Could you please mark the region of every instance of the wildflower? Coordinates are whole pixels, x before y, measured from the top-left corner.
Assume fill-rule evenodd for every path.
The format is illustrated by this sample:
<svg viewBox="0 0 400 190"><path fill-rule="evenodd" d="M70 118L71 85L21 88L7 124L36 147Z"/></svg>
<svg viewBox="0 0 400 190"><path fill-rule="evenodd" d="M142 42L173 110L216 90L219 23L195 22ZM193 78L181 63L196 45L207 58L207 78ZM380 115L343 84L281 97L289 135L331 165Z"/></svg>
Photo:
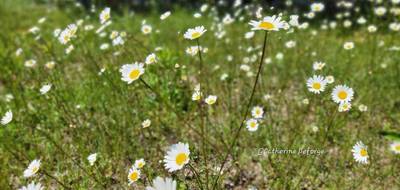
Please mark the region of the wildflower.
<svg viewBox="0 0 400 190"><path fill-rule="evenodd" d="M71 45L67 47L65 51L66 54L68 54L73 51L71 50L74 50L74 47L75 46Z"/></svg>
<svg viewBox="0 0 400 190"><path fill-rule="evenodd" d="M26 178L34 176L38 171L40 167L41 163L41 161L39 160L33 160L29 165L27 169L24 172L23 176Z"/></svg>
<svg viewBox="0 0 400 190"><path fill-rule="evenodd" d="M302 103L306 105L310 104L309 103L309 100L306 98L302 100Z"/></svg>
<svg viewBox="0 0 400 190"><path fill-rule="evenodd" d="M122 73L122 77L121 79L129 84L138 79L144 72L145 71L143 67L143 63L139 63L135 62L134 64L127 64L123 65L120 69L121 75Z"/></svg>
<svg viewBox="0 0 400 190"><path fill-rule="evenodd" d="M259 119L263 117L264 112L263 108L259 106L254 106L251 112L251 113L254 118Z"/></svg>
<svg viewBox="0 0 400 190"><path fill-rule="evenodd" d="M314 12L319 12L323 11L325 7L323 3L312 3L311 6L311 10Z"/></svg>
<svg viewBox="0 0 400 190"><path fill-rule="evenodd" d="M367 164L368 162L368 155L367 146L366 146L360 141L354 145L352 150L354 159L358 162L360 163Z"/></svg>
<svg viewBox="0 0 400 190"><path fill-rule="evenodd" d="M16 58L17 57L21 55L23 51L23 49L22 48L18 48L15 53Z"/></svg>
<svg viewBox="0 0 400 190"><path fill-rule="evenodd" d="M209 105L210 105L214 104L217 100L217 96L213 95L209 95L205 100L205 102Z"/></svg>
<svg viewBox="0 0 400 190"><path fill-rule="evenodd" d="M146 163L143 158L142 159L136 160L134 164L135 167L139 169L142 168L143 168L143 167Z"/></svg>
<svg viewBox="0 0 400 190"><path fill-rule="evenodd" d="M152 186L148 186L147 185L146 190L176 190L177 186L176 181L171 179L172 178L166 178L164 179L160 177L156 177L153 181L153 185Z"/></svg>
<svg viewBox="0 0 400 190"><path fill-rule="evenodd" d="M34 67L36 64L36 60L32 59L25 61L25 64L24 62L25 67Z"/></svg>
<svg viewBox="0 0 400 190"><path fill-rule="evenodd" d="M313 69L316 70L322 70L325 65L325 63L323 62L314 62L313 65Z"/></svg>
<svg viewBox="0 0 400 190"><path fill-rule="evenodd" d="M364 104L360 104L358 107L359 111L364 112L366 112L368 109L369 108L365 105Z"/></svg>
<svg viewBox="0 0 400 190"><path fill-rule="evenodd" d="M43 95L47 93L49 90L50 92L50 90L52 86L51 84L45 84L47 85L43 85L40 89L40 93Z"/></svg>
<svg viewBox="0 0 400 190"><path fill-rule="evenodd" d="M314 75L314 76L308 79L307 82L307 86L309 91L315 93L315 94L319 94L319 93L324 91L326 86L326 79L325 81L324 77L318 75Z"/></svg>
<svg viewBox="0 0 400 190"><path fill-rule="evenodd" d="M338 111L341 112L345 112L350 110L351 108L351 103L347 102L343 102L339 104Z"/></svg>
<svg viewBox="0 0 400 190"><path fill-rule="evenodd" d="M150 126L151 124L151 120L147 119L143 121L142 124L142 128L146 128Z"/></svg>
<svg viewBox="0 0 400 190"><path fill-rule="evenodd" d="M119 36L115 38L112 42L113 46L123 45L125 42L121 36Z"/></svg>
<svg viewBox="0 0 400 190"><path fill-rule="evenodd" d="M97 153L92 153L94 154L90 154L87 158L88 161L91 166L93 166L97 159Z"/></svg>
<svg viewBox="0 0 400 190"><path fill-rule="evenodd" d="M110 8L108 7L106 7L100 14L99 16L101 24L103 24L107 22L110 18L111 17L110 12Z"/></svg>
<svg viewBox="0 0 400 190"><path fill-rule="evenodd" d="M400 154L400 141L396 141L390 144L390 149L396 154Z"/></svg>
<svg viewBox="0 0 400 190"><path fill-rule="evenodd" d="M258 121L255 119L250 119L246 121L246 128L250 131L252 132L257 130L258 128Z"/></svg>
<svg viewBox="0 0 400 190"><path fill-rule="evenodd" d="M290 48L288 49L295 47L296 46L296 42L291 40L291 41L286 42L285 44L286 48Z"/></svg>
<svg viewBox="0 0 400 190"><path fill-rule="evenodd" d="M44 190L44 187L39 183L35 184L35 182L32 182L26 186L24 186L18 190Z"/></svg>
<svg viewBox="0 0 400 190"><path fill-rule="evenodd" d="M278 31L281 29L285 28L285 22L283 21L281 21L281 17L279 16L274 15L272 16L268 16L263 18L263 20L259 21L255 21L253 20L248 23L252 26L253 26L252 30L261 30L274 31Z"/></svg>
<svg viewBox="0 0 400 190"><path fill-rule="evenodd" d="M160 16L161 21L162 20L164 20L172 14L170 13L172 12L168 11L164 13Z"/></svg>
<svg viewBox="0 0 400 190"><path fill-rule="evenodd" d="M109 48L109 44L108 43L104 43L100 45L100 49L103 50L105 50Z"/></svg>
<svg viewBox="0 0 400 190"><path fill-rule="evenodd" d="M350 50L354 48L354 43L352 42L345 42L343 46L345 50Z"/></svg>
<svg viewBox="0 0 400 190"><path fill-rule="evenodd" d="M7 111L3 117L2 116L1 123L2 125L6 125L11 122L13 118L13 114L11 110L10 110L8 111Z"/></svg>
<svg viewBox="0 0 400 190"><path fill-rule="evenodd" d="M348 87L345 85L337 85L333 90L331 95L334 102L339 103L350 102L352 100L354 93L353 89Z"/></svg>
<svg viewBox="0 0 400 190"><path fill-rule="evenodd" d="M146 64L150 64L157 63L157 58L155 54L153 53L152 53L146 57L145 62Z"/></svg>
<svg viewBox="0 0 400 190"><path fill-rule="evenodd" d="M199 91L194 91L194 93L192 95L192 99L193 101L197 101L201 99L202 93Z"/></svg>
<svg viewBox="0 0 400 190"><path fill-rule="evenodd" d="M245 39L250 39L254 37L255 32L253 31L249 31L251 32L246 32L245 35Z"/></svg>
<svg viewBox="0 0 400 190"><path fill-rule="evenodd" d="M207 31L204 27L205 26L198 26L194 28L189 28L184 34L184 38L187 39L192 40L196 39L200 37Z"/></svg>
<svg viewBox="0 0 400 190"><path fill-rule="evenodd" d="M150 34L152 31L152 27L149 25L146 24L142 25L141 29L142 33L146 35L146 34Z"/></svg>
<svg viewBox="0 0 400 190"><path fill-rule="evenodd" d="M190 145L179 142L178 144L175 144L170 147L169 150L164 158L165 168L170 172L171 172L182 169L183 168L185 164L189 163L190 157L189 158L190 153L189 146Z"/></svg>
<svg viewBox="0 0 400 190"><path fill-rule="evenodd" d="M367 30L371 33L373 33L377 31L377 27L373 25L369 25L371 26L368 26Z"/></svg>
<svg viewBox="0 0 400 190"><path fill-rule="evenodd" d="M139 171L136 167L132 166L130 170L129 169L128 178L129 184L131 184L135 182L139 179L141 174L140 169Z"/></svg>
<svg viewBox="0 0 400 190"><path fill-rule="evenodd" d="M330 84L334 83L334 77L330 75L325 78L325 79L328 84Z"/></svg>
<svg viewBox="0 0 400 190"><path fill-rule="evenodd" d="M381 16L385 15L387 11L385 7L377 7L377 9L376 7L374 11L377 16Z"/></svg>

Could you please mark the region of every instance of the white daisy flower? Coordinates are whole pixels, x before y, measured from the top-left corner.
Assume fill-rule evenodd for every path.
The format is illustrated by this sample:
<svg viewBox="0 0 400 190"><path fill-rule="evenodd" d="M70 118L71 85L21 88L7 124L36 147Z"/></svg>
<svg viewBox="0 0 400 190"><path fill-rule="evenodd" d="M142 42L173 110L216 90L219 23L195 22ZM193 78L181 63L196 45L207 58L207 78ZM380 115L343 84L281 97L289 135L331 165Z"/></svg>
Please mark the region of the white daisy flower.
<svg viewBox="0 0 400 190"><path fill-rule="evenodd" d="M368 162L368 155L367 146L366 146L360 141L354 145L352 150L354 159L358 162L363 164L367 164Z"/></svg>
<svg viewBox="0 0 400 190"><path fill-rule="evenodd" d="M172 14L170 13L172 12L168 11L164 13L160 16L161 21L162 20L164 20Z"/></svg>
<svg viewBox="0 0 400 190"><path fill-rule="evenodd" d="M160 177L156 177L153 181L153 185L152 186L148 186L147 185L146 190L176 190L177 186L177 185L176 181L171 179L172 178L166 178L164 179Z"/></svg>
<svg viewBox="0 0 400 190"><path fill-rule="evenodd" d="M23 176L26 178L34 176L38 171L40 167L41 163L41 161L39 160L33 160L29 165L27 169L24 171Z"/></svg>
<svg viewBox="0 0 400 190"><path fill-rule="evenodd" d="M259 125L257 120L255 119L250 119L246 121L246 128L250 131L252 132L257 130Z"/></svg>
<svg viewBox="0 0 400 190"><path fill-rule="evenodd" d="M91 166L93 166L97 159L97 153L92 153L94 154L90 154L87 158L88 161Z"/></svg>
<svg viewBox="0 0 400 190"><path fill-rule="evenodd" d="M7 111L3 117L2 116L1 123L2 125L6 125L11 122L13 118L13 114L11 110L10 110L8 111Z"/></svg>
<svg viewBox="0 0 400 190"><path fill-rule="evenodd" d="M331 76L327 76L325 79L328 84L330 84L334 83L335 80L334 77L330 75Z"/></svg>
<svg viewBox="0 0 400 190"><path fill-rule="evenodd" d="M142 158L140 159L135 161L134 165L136 169L137 168L139 169L143 168L143 167L146 163L144 159Z"/></svg>
<svg viewBox="0 0 400 190"><path fill-rule="evenodd" d="M354 93L353 89L348 87L345 85L337 85L333 90L331 96L334 102L338 103L349 102L353 99Z"/></svg>
<svg viewBox="0 0 400 190"><path fill-rule="evenodd" d="M249 31L251 32L246 32L245 35L245 39L250 39L254 37L255 33L254 31Z"/></svg>
<svg viewBox="0 0 400 190"><path fill-rule="evenodd" d="M396 154L400 154L400 141L396 141L390 144L390 149Z"/></svg>
<svg viewBox="0 0 400 190"><path fill-rule="evenodd" d="M286 23L285 21L281 21L281 17L279 16L274 15L272 16L267 16L262 19L264 20L258 21L253 20L248 23L252 26L254 27L250 30L261 30L274 31L278 31L286 27Z"/></svg>
<svg viewBox="0 0 400 190"><path fill-rule="evenodd" d="M343 46L344 49L346 50L350 50L354 48L354 43L352 42L345 42Z"/></svg>
<svg viewBox="0 0 400 190"><path fill-rule="evenodd" d="M341 112L345 112L350 110L352 105L350 104L352 103L347 102L343 102L339 104L338 111Z"/></svg>
<svg viewBox="0 0 400 190"><path fill-rule="evenodd" d="M150 126L151 124L151 120L149 119L147 119L143 121L142 124L142 128L146 128Z"/></svg>
<svg viewBox="0 0 400 190"><path fill-rule="evenodd" d="M120 69L121 75L122 73L122 77L121 79L129 84L138 79L143 74L145 70L143 66L143 63L139 63L135 62L134 64L127 64L123 65Z"/></svg>
<svg viewBox="0 0 400 190"><path fill-rule="evenodd" d="M149 25L146 24L142 25L141 29L142 33L146 35L146 34L150 34L152 31L152 27Z"/></svg>
<svg viewBox="0 0 400 190"><path fill-rule="evenodd" d="M110 18L111 17L110 12L110 8L108 7L106 7L100 14L99 16L101 24L103 24L107 22Z"/></svg>
<svg viewBox="0 0 400 190"><path fill-rule="evenodd" d="M44 187L39 183L35 184L35 182L32 182L26 186L24 186L18 190L44 190Z"/></svg>
<svg viewBox="0 0 400 190"><path fill-rule="evenodd" d="M157 63L157 58L155 54L153 53L152 53L146 57L145 62L146 64L150 64Z"/></svg>
<svg viewBox="0 0 400 190"><path fill-rule="evenodd" d="M251 112L251 113L254 118L259 119L263 117L264 112L263 108L259 106L254 106Z"/></svg>
<svg viewBox="0 0 400 190"><path fill-rule="evenodd" d="M22 48L18 48L15 53L15 57L16 55L18 57L19 56L23 53L23 49Z"/></svg>
<svg viewBox="0 0 400 190"><path fill-rule="evenodd" d="M205 102L209 105L210 105L214 104L217 100L217 96L213 95L209 95L205 100Z"/></svg>
<svg viewBox="0 0 400 190"><path fill-rule="evenodd" d="M43 85L40 89L40 93L43 95L47 93L49 91L51 91L49 90L53 87L52 86L51 84L45 84L47 85Z"/></svg>
<svg viewBox="0 0 400 190"><path fill-rule="evenodd" d="M313 65L313 70L322 70L325 65L325 63L323 62L316 61L318 62L314 62Z"/></svg>
<svg viewBox="0 0 400 190"><path fill-rule="evenodd" d="M309 91L315 93L315 94L319 94L325 90L326 84L327 83L323 76L315 75L314 76L308 79L307 82L307 86Z"/></svg>
<svg viewBox="0 0 400 190"><path fill-rule="evenodd" d="M194 93L192 95L192 99L193 101L197 101L201 99L202 93L199 91L194 91Z"/></svg>
<svg viewBox="0 0 400 190"><path fill-rule="evenodd" d="M366 112L368 109L369 108L365 105L364 104L360 104L358 107L359 111L364 112Z"/></svg>
<svg viewBox="0 0 400 190"><path fill-rule="evenodd" d="M136 167L132 166L129 171L128 176L128 180L130 185L131 184L135 182L139 179L140 179L141 172Z"/></svg>
<svg viewBox="0 0 400 190"><path fill-rule="evenodd" d="M188 162L189 164L190 156L189 158L190 153L189 146L190 145L179 142L178 144L175 144L170 147L169 150L164 158L164 165L166 169L170 172L173 172L182 169Z"/></svg>
<svg viewBox="0 0 400 190"><path fill-rule="evenodd" d="M36 66L36 60L32 59L25 61L24 65L26 66L24 67L32 67Z"/></svg>
<svg viewBox="0 0 400 190"><path fill-rule="evenodd" d="M192 40L196 39L200 37L207 31L204 27L205 26L198 26L194 28L189 28L184 34L184 38L187 39Z"/></svg>
<svg viewBox="0 0 400 190"><path fill-rule="evenodd" d="M311 10L314 12L321 12L323 11L325 7L323 3L312 3L311 6Z"/></svg>

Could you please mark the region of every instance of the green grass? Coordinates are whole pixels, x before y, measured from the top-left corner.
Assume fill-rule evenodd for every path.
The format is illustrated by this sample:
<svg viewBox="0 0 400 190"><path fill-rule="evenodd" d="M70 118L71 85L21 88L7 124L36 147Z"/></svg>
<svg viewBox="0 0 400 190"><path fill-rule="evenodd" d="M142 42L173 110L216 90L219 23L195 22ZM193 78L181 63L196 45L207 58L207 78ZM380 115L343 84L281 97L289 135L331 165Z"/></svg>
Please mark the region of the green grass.
<svg viewBox="0 0 400 190"><path fill-rule="evenodd" d="M199 189L195 176L188 167L173 174L168 173L161 162L169 146L178 142L184 142L190 145L190 164L200 173L200 180L211 188L225 155L229 153L228 162L216 188L229 189L233 186L244 189L253 186L264 189L399 189L400 158L389 150L390 141L380 136L379 131L386 130L399 131L400 111L400 55L398 51L387 51L391 47L400 45L398 33L388 32L368 33L365 27L350 32L340 28L332 30L322 30L315 26L305 30L297 30L293 33L279 32L269 33L266 55L273 63L264 65L252 106L262 105L266 112L257 132L251 133L245 128L241 131L237 143L231 152L227 152L241 121L250 96L257 71L263 39L263 32L257 32L253 39L244 39L244 35L250 28L245 21L226 26L226 37L222 40L217 39L211 30L212 18L195 19L187 11L173 11L171 16L161 23L157 15L125 14L117 15L112 12L112 24L106 31L116 30L128 32L125 45L103 51L98 48L103 42L110 42L108 37L100 38L92 31L84 31L81 26L73 42L75 48L70 55L65 55L63 47L52 34L54 29L61 28L79 19L84 19L84 23L99 27L98 12L85 19L87 12L71 7L62 10L30 4L23 1L6 1L0 8L1 37L0 50L0 96L13 95L14 99L8 103L1 97L0 104L0 115L11 109L15 117L11 123L0 128L0 189L16 189L33 181L40 182L49 189L53 187L63 189L57 181L72 189L129 189L127 178L128 171L135 159L144 158L147 163L142 172L142 178L134 186L141 190L157 176L172 177L178 181L180 189ZM208 52L203 54L204 72L201 78L208 94L218 95L217 104L205 107L205 139L202 134L202 118L196 102L191 101L192 90L198 82L199 59L185 54L186 47L196 45L195 41L184 40L183 35L187 28L203 25L209 30L200 39L201 45L208 48ZM154 90L150 90L138 80L129 85L122 81L118 69L124 64L143 60L157 47L164 47L161 51L155 52L159 59L158 63L146 67L145 74L141 76ZM345 84L356 90L351 112L337 113L337 105L329 97L334 85ZM315 73L335 76L335 83L328 86L323 94L315 95L308 91L305 84L307 79ZM307 147L325 151L321 156L308 156L274 154L266 156L257 156L259 148L272 149L298 149ZM368 147L370 163L366 165L355 163L350 150L357 141L363 141ZM22 177L23 172L32 159L41 159L42 165L37 176L27 179ZM254 75L249 77L240 67L243 63L243 57L257 56L256 61L248 63ZM143 19L154 28L150 35L142 35L140 28ZM26 32L34 25L40 26L41 40L34 40L35 36ZM322 71L316 72L311 69L313 61L323 61L327 64ZM86 157L96 151L99 156L95 166L89 166ZM54 84L47 95L40 95L39 90L44 83ZM29 59L37 59L37 66L33 68L24 68L24 61ZM347 51L342 48L345 41L355 41L355 49ZM52 59L57 63L53 70L45 69L44 64ZM298 45L292 49L286 49L285 42L295 40ZM149 128L141 129L141 121L151 119L152 123ZM360 112L356 107L362 103L368 106L368 112ZM19 47L25 51L17 58L14 53ZM41 17L47 17L47 21L41 25L36 22ZM285 57L280 61L274 56L281 51ZM224 82L219 79L223 73L230 75ZM247 47L260 47L252 52L246 52ZM102 75L97 75L101 68L107 68ZM233 57L233 62L226 61L229 54ZM318 132L312 132L313 125L319 128ZM309 101L308 105L301 103L306 97ZM263 97L267 94L273 97L267 100ZM119 56L112 55L117 51L121 52ZM203 142L208 142L204 152ZM206 156L208 168L203 163ZM377 46L382 40L385 45ZM311 34L314 29L318 35Z"/></svg>

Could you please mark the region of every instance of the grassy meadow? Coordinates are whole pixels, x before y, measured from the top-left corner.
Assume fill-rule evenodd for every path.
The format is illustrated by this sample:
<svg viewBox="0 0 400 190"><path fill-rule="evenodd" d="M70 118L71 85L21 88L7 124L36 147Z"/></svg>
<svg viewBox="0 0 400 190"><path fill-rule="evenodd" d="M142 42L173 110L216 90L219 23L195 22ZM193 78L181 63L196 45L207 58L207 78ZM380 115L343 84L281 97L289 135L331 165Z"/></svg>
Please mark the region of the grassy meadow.
<svg viewBox="0 0 400 190"><path fill-rule="evenodd" d="M211 5L204 12L179 8L173 9L170 16L161 21L160 16L163 12L131 13L126 10L111 10L111 23L100 32L95 33L101 25L99 15L105 7L97 7L91 11L70 3L61 8L51 5L36 4L22 0L4 0L0 5L0 117L12 110L12 121L0 126L0 189L18 189L33 182L39 183L46 189L146 189L157 176L174 179L177 189L358 189L400 189L400 144L397 151L391 149L400 127L400 33L389 29L389 20L373 16L363 26L354 22L352 27L343 27L343 20L336 20L337 26L299 16L300 23L308 22L309 26L292 27L288 30L272 31L255 30L252 38L250 20L258 20L251 11L239 6L242 12L230 23L214 12ZM186 164L177 171L169 172L165 166L164 159L173 144L186 143L190 150ZM138 62L144 63L150 53L156 54L156 63L144 65L145 71L138 79L129 84L121 78L121 66ZM332 100L331 94L336 85L345 85L355 90L350 110L338 111L338 104ZM318 94L309 91L307 80L315 75L332 76L334 81ZM63 30L71 23L77 24L76 36L63 45L53 32L57 29ZM353 146L360 141L368 148L368 164L360 163L353 158ZM254 106L262 106L264 113L261 118L257 118L258 129L251 131L246 126ZM207 31L195 40L184 39L184 34L188 29L203 25ZM140 169L140 177L130 184L130 170L141 157L146 163ZM32 176L24 176L28 166L35 159L42 161L39 168L34 171ZM113 45L109 35L118 30L124 42L119 45ZM202 95L199 101L193 101L191 97L199 83ZM201 45L201 60L198 51L191 55L186 52L188 47ZM271 16L280 12L264 7L262 16ZM209 95L218 96L215 103L204 102ZM315 62L325 63L322 69L312 69ZM93 164L86 158L93 153L98 154ZM50 83L52 88L41 94L41 87ZM282 19L289 21L290 12L283 12ZM143 25L151 26L151 32L143 32ZM348 42L354 43L353 49L343 47ZM371 24L377 28L376 32L368 31ZM203 14L199 19L192 16L196 12ZM382 132L391 133L390 138L383 137ZM306 149L319 151L304 153L298 153ZM284 154L276 150L294 150ZM65 51L73 44L70 53Z"/></svg>

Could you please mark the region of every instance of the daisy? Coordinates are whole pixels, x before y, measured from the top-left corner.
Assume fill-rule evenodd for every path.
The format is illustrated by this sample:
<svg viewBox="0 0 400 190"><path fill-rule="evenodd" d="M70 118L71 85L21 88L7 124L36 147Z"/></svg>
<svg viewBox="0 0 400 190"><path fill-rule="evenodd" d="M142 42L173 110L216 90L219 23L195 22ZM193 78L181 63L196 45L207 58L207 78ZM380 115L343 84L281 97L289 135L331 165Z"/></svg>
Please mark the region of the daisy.
<svg viewBox="0 0 400 190"><path fill-rule="evenodd" d="M196 39L202 36L207 30L205 30L204 26L198 26L194 28L189 28L184 34L184 38L187 39L191 40Z"/></svg>
<svg viewBox="0 0 400 190"><path fill-rule="evenodd" d="M213 95L209 95L205 100L205 102L209 105L210 105L214 104L217 100L217 96Z"/></svg>
<svg viewBox="0 0 400 190"><path fill-rule="evenodd" d="M54 61L50 61L46 63L45 66L47 69L53 69L55 65L55 62Z"/></svg>
<svg viewBox="0 0 400 190"><path fill-rule="evenodd" d="M25 64L24 62L25 67L34 67L36 64L36 60L32 59L25 61Z"/></svg>
<svg viewBox="0 0 400 190"><path fill-rule="evenodd" d="M40 183L35 184L35 182L32 182L26 186L24 186L18 190L44 190L44 189L43 185L42 187Z"/></svg>
<svg viewBox="0 0 400 190"><path fill-rule="evenodd" d="M345 112L350 110L351 108L351 103L347 102L343 102L339 104L338 111L341 112Z"/></svg>
<svg viewBox="0 0 400 190"><path fill-rule="evenodd" d="M318 75L314 75L314 76L308 79L307 82L307 86L309 91L314 93L317 94L318 94L324 91L326 86L326 79L325 81L324 77Z"/></svg>
<svg viewBox="0 0 400 190"><path fill-rule="evenodd" d="M151 124L151 120L147 119L143 121L142 124L142 128L146 128L150 126Z"/></svg>
<svg viewBox="0 0 400 190"><path fill-rule="evenodd" d="M320 12L324 10L324 4L320 3L315 3L311 4L311 10L314 12Z"/></svg>
<svg viewBox="0 0 400 190"><path fill-rule="evenodd" d="M143 158L142 159L136 160L134 164L135 168L142 169L140 168L144 168L143 167L146 163Z"/></svg>
<svg viewBox="0 0 400 190"><path fill-rule="evenodd" d="M94 154L90 154L87 158L88 161L91 166L93 166L97 159L97 153L92 153Z"/></svg>
<svg viewBox="0 0 400 190"><path fill-rule="evenodd" d="M106 7L100 14L99 16L101 24L103 24L110 19L111 15L110 14L110 8L108 7Z"/></svg>
<svg viewBox="0 0 400 190"><path fill-rule="evenodd" d="M45 84L47 85L43 85L40 89L40 93L43 95L47 93L49 90L50 92L50 90L52 86L51 84Z"/></svg>
<svg viewBox="0 0 400 190"><path fill-rule="evenodd" d="M333 76L329 75L331 76L327 76L325 79L328 84L331 84L335 82L333 81L335 81Z"/></svg>
<svg viewBox="0 0 400 190"><path fill-rule="evenodd" d="M41 161L39 160L33 160L29 165L27 169L24 171L23 176L26 178L34 176L38 171L40 167L41 163Z"/></svg>
<svg viewBox="0 0 400 190"><path fill-rule="evenodd" d="M12 121L13 115L12 111L10 110L8 111L7 111L3 117L2 116L1 123L2 125L6 125Z"/></svg>
<svg viewBox="0 0 400 190"><path fill-rule="evenodd" d="M364 104L360 104L358 107L359 111L364 112L366 112L368 109L369 108L365 105Z"/></svg>
<svg viewBox="0 0 400 190"><path fill-rule="evenodd" d="M192 95L192 99L193 101L197 101L201 99L202 93L199 91L195 91Z"/></svg>
<svg viewBox="0 0 400 190"><path fill-rule="evenodd" d="M390 149L396 154L400 154L400 141L396 141L394 142L390 145Z"/></svg>
<svg viewBox="0 0 400 190"><path fill-rule="evenodd" d="M153 184L152 186L148 186L147 185L146 190L176 190L177 186L177 185L176 181L171 179L172 178L166 178L164 179L160 177L155 177L157 178L153 180Z"/></svg>
<svg viewBox="0 0 400 190"><path fill-rule="evenodd" d="M313 70L322 70L325 65L325 63L323 62L314 62L313 65Z"/></svg>
<svg viewBox="0 0 400 190"><path fill-rule="evenodd" d="M189 163L190 157L189 158L190 153L189 146L190 145L179 142L178 144L175 144L170 147L169 150L164 158L164 165L166 169L170 172L175 172L173 171L179 170L183 168L185 164Z"/></svg>
<svg viewBox="0 0 400 190"><path fill-rule="evenodd" d="M360 141L354 145L352 150L354 159L358 162L360 163L367 164L368 162L368 155L367 146L366 146Z"/></svg>
<svg viewBox="0 0 400 190"><path fill-rule="evenodd" d="M160 16L161 21L162 20L164 20L172 14L170 13L172 12L168 11L164 13Z"/></svg>
<svg viewBox="0 0 400 190"><path fill-rule="evenodd" d="M131 167L130 171L129 169L128 178L129 184L131 184L135 182L140 178L140 174L141 174L140 170L139 170L133 166L134 167Z"/></svg>
<svg viewBox="0 0 400 190"><path fill-rule="evenodd" d="M279 29L284 28L285 28L286 24L284 21L281 21L281 17L280 16L272 15L274 16L270 16L264 17L262 21L257 21L253 20L248 23L252 26L253 26L252 30L260 30L275 31L279 31Z"/></svg>
<svg viewBox="0 0 400 190"><path fill-rule="evenodd" d="M250 131L252 132L257 130L258 129L258 125L259 125L257 120L255 119L250 119L246 121L246 128Z"/></svg>
<svg viewBox="0 0 400 190"><path fill-rule="evenodd" d="M144 72L145 71L143 67L143 63L139 63L135 62L134 64L127 64L123 65L120 69L121 75L122 73L122 77L121 79L129 84L138 79Z"/></svg>
<svg viewBox="0 0 400 190"><path fill-rule="evenodd" d="M153 53L152 53L146 57L145 62L146 64L150 64L157 63L157 58L155 54Z"/></svg>
<svg viewBox="0 0 400 190"><path fill-rule="evenodd" d="M254 106L251 112L251 113L254 118L259 119L263 117L264 112L263 108L259 106Z"/></svg>
<svg viewBox="0 0 400 190"><path fill-rule="evenodd" d="M147 34L151 33L152 31L152 27L149 25L146 24L142 25L141 29L142 33L146 35Z"/></svg>
<svg viewBox="0 0 400 190"><path fill-rule="evenodd" d="M349 102L353 99L354 92L352 88L350 88L345 85L337 85L333 90L331 95L334 102L338 103Z"/></svg>
<svg viewBox="0 0 400 190"><path fill-rule="evenodd" d="M354 48L354 43L352 42L345 42L343 46L344 49L346 50L350 50Z"/></svg>

